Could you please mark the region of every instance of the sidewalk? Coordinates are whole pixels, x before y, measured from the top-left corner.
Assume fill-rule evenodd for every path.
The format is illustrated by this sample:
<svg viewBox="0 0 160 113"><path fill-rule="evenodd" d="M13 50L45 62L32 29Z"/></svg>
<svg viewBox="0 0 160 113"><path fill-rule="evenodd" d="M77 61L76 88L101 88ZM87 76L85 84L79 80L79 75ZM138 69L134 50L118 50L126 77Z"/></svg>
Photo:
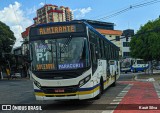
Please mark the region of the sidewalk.
<svg viewBox="0 0 160 113"><path fill-rule="evenodd" d="M3 73L3 79L1 75L0 80L30 80L30 78L28 77L21 77L21 74L20 73L16 73L13 75L9 76L5 73Z"/></svg>
<svg viewBox="0 0 160 113"><path fill-rule="evenodd" d="M135 75L135 80L140 81L144 81L142 80L147 81L147 80L150 81L156 81L160 83L160 73L154 73L151 75L146 73L145 75L145 73L141 74L143 73Z"/></svg>

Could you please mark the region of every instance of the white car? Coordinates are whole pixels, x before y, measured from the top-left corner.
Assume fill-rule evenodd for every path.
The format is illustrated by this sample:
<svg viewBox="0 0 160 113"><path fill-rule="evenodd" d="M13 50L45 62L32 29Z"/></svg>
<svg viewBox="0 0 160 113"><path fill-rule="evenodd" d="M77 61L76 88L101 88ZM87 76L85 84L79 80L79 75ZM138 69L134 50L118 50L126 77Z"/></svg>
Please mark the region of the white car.
<svg viewBox="0 0 160 113"><path fill-rule="evenodd" d="M21 78L21 74L20 73L16 73L13 75L10 76L13 78Z"/></svg>
<svg viewBox="0 0 160 113"><path fill-rule="evenodd" d="M157 68L155 69L160 70L160 65L155 67Z"/></svg>

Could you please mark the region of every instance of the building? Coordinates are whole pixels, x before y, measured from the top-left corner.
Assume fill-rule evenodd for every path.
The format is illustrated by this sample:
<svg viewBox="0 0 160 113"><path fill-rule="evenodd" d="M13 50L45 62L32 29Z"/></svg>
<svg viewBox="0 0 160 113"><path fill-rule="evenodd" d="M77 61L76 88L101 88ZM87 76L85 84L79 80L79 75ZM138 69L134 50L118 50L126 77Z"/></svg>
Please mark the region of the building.
<svg viewBox="0 0 160 113"><path fill-rule="evenodd" d="M34 24L32 25L28 27L27 27L25 31L21 33L21 35L23 39L23 41L28 41L29 39L29 30L33 25L34 27Z"/></svg>
<svg viewBox="0 0 160 113"><path fill-rule="evenodd" d="M100 33L106 37L106 38L112 42L117 46L120 48L119 54L121 58L122 55L122 46L120 45L122 45L120 40L121 34L122 36L122 31L118 30L114 30L114 23L105 22L90 20L82 20L85 21L91 25L93 27Z"/></svg>
<svg viewBox="0 0 160 113"><path fill-rule="evenodd" d="M53 22L58 22L69 21L73 20L73 14L69 7L59 6L61 7L59 7L55 5L49 4L47 4L45 5L39 9L37 10L36 15L37 15L34 19L33 17L34 23L34 24L28 27L27 27L25 31L21 33L22 36L24 41L27 41L28 40L28 36L30 27L31 27L38 24Z"/></svg>
<svg viewBox="0 0 160 113"><path fill-rule="evenodd" d="M21 45L20 47L14 48L13 51L15 61L15 65L12 66L12 70L10 71L14 72L12 74L18 73L22 76L20 77L27 77L28 75L27 71L28 67L26 64L24 59L22 55L22 51L21 48L22 50Z"/></svg>
<svg viewBox="0 0 160 113"><path fill-rule="evenodd" d="M130 55L130 50L129 43L131 40L131 36L135 35L134 34L134 30L130 29L126 29L128 30L124 30L122 36L121 37L122 51L122 58L131 58Z"/></svg>
<svg viewBox="0 0 160 113"><path fill-rule="evenodd" d="M73 20L73 15L71 10L67 7L61 6L59 7L55 5L49 4L47 4L45 5L39 9L37 11L37 17L33 18L34 22L34 24L48 23L51 22L58 22L69 21Z"/></svg>

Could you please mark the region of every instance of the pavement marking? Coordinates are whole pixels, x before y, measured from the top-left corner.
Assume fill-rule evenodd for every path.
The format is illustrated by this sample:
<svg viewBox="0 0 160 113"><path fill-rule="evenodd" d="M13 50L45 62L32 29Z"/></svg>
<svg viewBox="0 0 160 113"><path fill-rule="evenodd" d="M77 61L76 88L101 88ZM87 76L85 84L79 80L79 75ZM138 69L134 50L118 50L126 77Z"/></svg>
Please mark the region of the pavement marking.
<svg viewBox="0 0 160 113"><path fill-rule="evenodd" d="M124 92L128 92L128 90L123 90L125 91L121 91Z"/></svg>
<svg viewBox="0 0 160 113"><path fill-rule="evenodd" d="M116 102L114 101L119 101L119 102L123 99L115 99L112 101Z"/></svg>
<svg viewBox="0 0 160 113"><path fill-rule="evenodd" d="M113 113L115 111L113 110L105 110L107 111L102 111L102 113Z"/></svg>
<svg viewBox="0 0 160 113"><path fill-rule="evenodd" d="M121 102L111 102L113 103L109 103L112 104L119 104Z"/></svg>
<svg viewBox="0 0 160 113"><path fill-rule="evenodd" d="M115 107L117 107L119 103L121 102L124 97L128 92L133 85L134 84L129 84L117 95L119 96L115 97L116 98L112 101L114 102L109 103L113 105L117 105L117 106L115 106L114 110L115 109L117 108ZM112 113L115 111L113 110L104 110L106 111L102 111L102 113Z"/></svg>
<svg viewBox="0 0 160 113"><path fill-rule="evenodd" d="M118 96L123 97L127 94L125 93L122 93L118 94Z"/></svg>
<svg viewBox="0 0 160 113"><path fill-rule="evenodd" d="M129 92L122 92L119 94L127 94Z"/></svg>
<svg viewBox="0 0 160 113"><path fill-rule="evenodd" d="M130 87L127 87L123 90L128 90L132 87L128 86Z"/></svg>
<svg viewBox="0 0 160 113"><path fill-rule="evenodd" d="M124 97L117 97L115 98L121 99Z"/></svg>

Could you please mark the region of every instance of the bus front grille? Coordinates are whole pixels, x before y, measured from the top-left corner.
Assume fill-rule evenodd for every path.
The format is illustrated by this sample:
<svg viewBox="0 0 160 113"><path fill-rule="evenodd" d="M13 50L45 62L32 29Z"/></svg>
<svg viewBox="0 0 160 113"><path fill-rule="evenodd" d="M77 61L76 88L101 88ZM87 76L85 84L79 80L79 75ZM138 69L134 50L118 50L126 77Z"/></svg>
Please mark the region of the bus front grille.
<svg viewBox="0 0 160 113"><path fill-rule="evenodd" d="M49 94L54 94L52 93L57 94L61 93L59 94L67 93L76 93L78 90L78 86L77 85L75 86L71 86L57 87L49 87L43 86L42 85L41 90L43 90L44 93ZM61 92L57 92L57 90L64 90Z"/></svg>
<svg viewBox="0 0 160 113"><path fill-rule="evenodd" d="M76 96L76 94L69 94L67 95L46 95L46 97L61 97L72 96Z"/></svg>

